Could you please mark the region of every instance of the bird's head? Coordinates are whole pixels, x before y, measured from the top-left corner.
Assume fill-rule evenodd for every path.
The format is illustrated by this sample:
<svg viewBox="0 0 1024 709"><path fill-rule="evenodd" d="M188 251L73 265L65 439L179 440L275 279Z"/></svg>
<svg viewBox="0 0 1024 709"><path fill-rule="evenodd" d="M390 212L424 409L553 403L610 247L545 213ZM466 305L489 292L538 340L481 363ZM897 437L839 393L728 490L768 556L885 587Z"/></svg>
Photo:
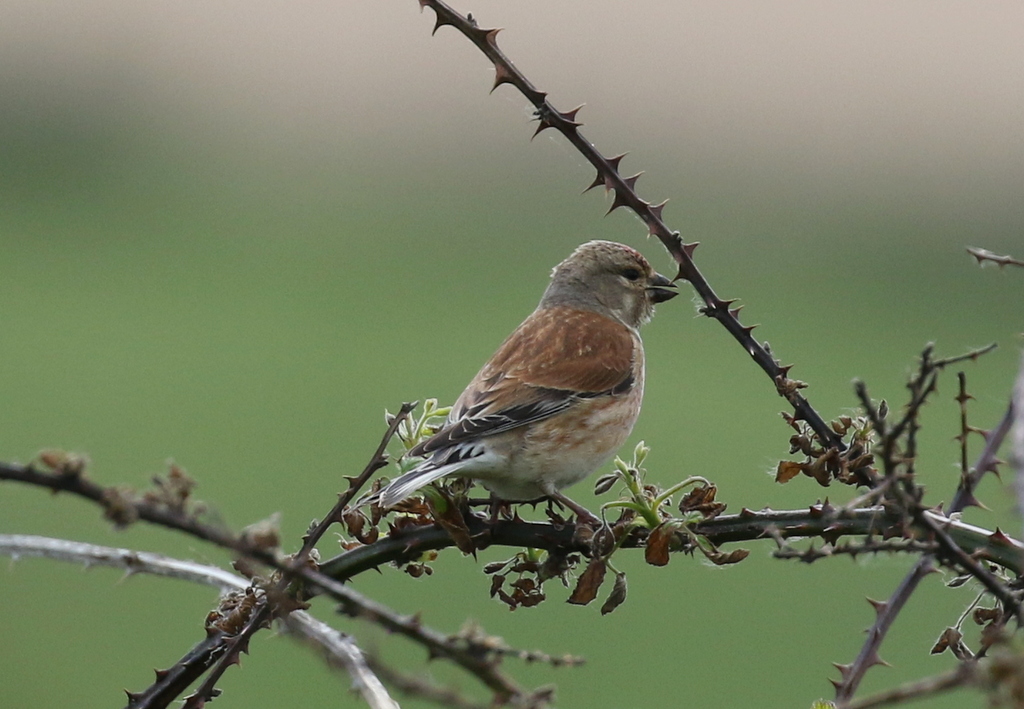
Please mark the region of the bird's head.
<svg viewBox="0 0 1024 709"><path fill-rule="evenodd" d="M655 303L665 302L679 294L670 279L656 272L640 253L628 246L610 241L591 241L580 246L553 270L551 282L541 302L541 307L564 305L598 312L613 318L632 328L637 328L652 317Z"/></svg>

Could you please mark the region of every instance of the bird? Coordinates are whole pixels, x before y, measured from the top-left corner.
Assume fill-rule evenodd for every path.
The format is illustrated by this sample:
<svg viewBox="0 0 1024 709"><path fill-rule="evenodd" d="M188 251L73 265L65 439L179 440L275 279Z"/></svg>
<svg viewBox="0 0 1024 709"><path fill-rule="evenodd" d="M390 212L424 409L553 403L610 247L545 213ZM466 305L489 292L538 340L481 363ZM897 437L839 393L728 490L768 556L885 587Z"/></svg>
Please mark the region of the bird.
<svg viewBox="0 0 1024 709"><path fill-rule="evenodd" d="M410 450L406 455L425 459L365 500L388 509L441 477L456 476L478 480L494 497L507 502L528 502L550 497L581 517L595 521L596 517L560 491L578 482L606 463L630 435L640 411L645 379L644 351L638 328L651 319L655 305L679 295L674 282L657 272L637 250L616 242L597 240L584 243L553 269L549 283L536 309L513 331L458 397L442 427Z"/></svg>

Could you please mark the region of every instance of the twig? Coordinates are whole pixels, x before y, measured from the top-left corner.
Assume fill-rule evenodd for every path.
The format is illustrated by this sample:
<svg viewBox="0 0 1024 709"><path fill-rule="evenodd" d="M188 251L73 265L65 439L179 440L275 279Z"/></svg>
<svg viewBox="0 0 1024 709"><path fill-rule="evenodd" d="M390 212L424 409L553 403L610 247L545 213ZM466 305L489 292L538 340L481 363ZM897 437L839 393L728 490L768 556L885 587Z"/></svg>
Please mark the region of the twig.
<svg viewBox="0 0 1024 709"><path fill-rule="evenodd" d="M413 696L432 702L448 709L490 709L492 703L482 704L468 699L457 690L453 688L440 687L434 684L427 679L400 672L373 655L368 655L366 659L372 671L390 686L405 694Z"/></svg>
<svg viewBox="0 0 1024 709"><path fill-rule="evenodd" d="M976 665L972 663L961 663L951 671L932 677L909 683L900 686L862 699L838 704L838 709L867 709L900 703L905 703L909 700L921 699L970 684L975 681L976 673Z"/></svg>
<svg viewBox="0 0 1024 709"><path fill-rule="evenodd" d="M222 591L245 589L250 584L245 578L216 567L145 552L30 535L0 535L0 554L16 559L23 557L39 557L92 566L104 566L121 569L129 576L140 573L178 579L214 587ZM345 668L352 680L353 686L373 709L394 709L397 705L391 700L383 686L370 670L360 650L350 638L302 611L295 611L282 620L287 631L320 648L331 666ZM167 684L181 686L174 694L169 691L151 697L142 692L134 696L133 707L166 705L164 698L171 699L185 689L197 676L186 672L186 667L211 665L223 636L211 636L190 651L188 656L169 670L157 674L167 674ZM171 676L176 667L179 673L177 678Z"/></svg>
<svg viewBox="0 0 1024 709"><path fill-rule="evenodd" d="M142 499L133 499L126 496L123 490L112 487L104 487L89 480L82 471L71 473L56 471L51 473L39 470L30 465L0 462L0 481L15 481L48 489L56 493L70 493L92 501L103 507L109 517L113 514L124 515L118 519L135 518L173 530L181 531L194 537L257 559L265 563L272 563L274 557L232 533L227 528L206 523L178 509L174 509ZM114 519L116 525L124 526L124 522ZM117 513L111 513L116 507Z"/></svg>
<svg viewBox="0 0 1024 709"><path fill-rule="evenodd" d="M215 530L178 514L157 509L139 500L137 504L139 518L191 533L198 537L255 558L282 573L284 579L300 578L311 589L319 588L356 611L355 615L371 619L391 615L392 627L399 616L378 604L372 604L362 614L362 597L305 565L301 566L282 560L225 531ZM170 674L161 673L152 687L134 695L141 702L133 707L164 707L190 684L209 669L212 659L223 658L224 646L229 640L223 633L216 638L204 640L178 663ZM59 473L47 473L14 464L0 464L0 479L15 480L48 489L69 491L103 505L103 488L78 476L68 479ZM447 637L424 627L422 634L410 625L405 635L434 653L439 647L439 638ZM453 651L439 653L474 674L486 669L483 664L464 653ZM528 528L513 530L507 537L517 546L523 546L530 537ZM509 680L492 678L485 673L481 678L487 686L500 686L504 692L514 687ZM433 548L443 548L453 543L447 532L432 526L427 529L440 532L441 538L433 543ZM393 545L396 537L385 537L378 542L388 551L397 551ZM236 654L245 645L236 637L230 639ZM521 698L533 697L539 701L542 693L520 693ZM261 623L268 619L267 611L257 609ZM372 561L364 570L391 560ZM175 677L187 675L189 681L175 682ZM545 530L554 530L553 525L538 525ZM247 632L251 635L258 628L254 624ZM213 694L212 686L202 689ZM572 532L571 527L564 527L566 531Z"/></svg>
<svg viewBox="0 0 1024 709"><path fill-rule="evenodd" d="M1008 265L1024 267L1024 261L1012 257L1007 255L1001 256L985 249L974 247L967 247L966 251L976 259L979 265L983 265L986 261L994 263L1001 267Z"/></svg>
<svg viewBox="0 0 1024 709"><path fill-rule="evenodd" d="M421 7L430 7L436 14L434 32L445 24L454 27L475 45L495 66L494 89L503 84L510 84L520 91L535 108L538 124L535 135L550 127L559 131L597 171L597 177L588 189L601 186L615 193L609 213L621 207L631 208L647 226L650 233L660 240L678 265L678 277L687 280L705 303L702 313L719 321L770 378L779 394L788 400L795 412L796 419L806 421L824 445L843 451L846 445L798 391L806 385L787 378L791 365L785 366L770 353L767 347L754 340L750 332L757 326L743 326L739 320L740 307L732 307L736 300L723 300L714 291L693 260L692 255L698 243L683 243L678 232L669 229L661 217L665 202L656 205L639 198L635 186L642 173L627 177L620 175L618 168L624 154L606 159L579 130L580 123L575 119L581 107L561 113L548 101L546 92L538 90L498 47L496 40L499 29L481 29L475 21L458 13L441 0L419 0Z"/></svg>
<svg viewBox="0 0 1024 709"><path fill-rule="evenodd" d="M158 554L31 535L12 535L0 534L0 555L8 556L15 560L24 557L38 557L93 566L106 566L124 570L126 576L141 573L178 579L215 587L223 591L244 588L248 583L244 578L216 567L177 559Z"/></svg>
<svg viewBox="0 0 1024 709"><path fill-rule="evenodd" d="M772 552L773 558L786 559L793 559L808 563L840 555L848 555L854 558L862 554L935 552L937 543L912 539L908 540L879 540L869 537L863 542L832 545L818 548L812 546L804 550L798 549L791 546L783 546Z"/></svg>
<svg viewBox="0 0 1024 709"><path fill-rule="evenodd" d="M839 666L842 676L841 682L834 682L837 700L841 702L851 699L868 669L879 661L878 649L896 617L923 578L934 570L934 555L922 556L900 583L887 601L873 603L877 613L875 622L868 631L866 641L852 664ZM977 459L971 475L962 479L947 512L951 515L962 510L964 506L974 500L973 490L984 473L993 470L997 452L1009 430L1013 417L1012 403L999 425L986 436L986 445ZM869 415L872 410L865 391L863 399L867 399ZM950 524L943 518L943 524ZM1021 570L1014 570L1019 575Z"/></svg>
<svg viewBox="0 0 1024 709"><path fill-rule="evenodd" d="M353 689L359 693L372 709L398 709L398 704L393 700L377 675L369 664L368 659L350 637L333 628L303 611L295 611L284 618L285 626L290 633L304 638L322 650L328 664L344 668L352 678Z"/></svg>
<svg viewBox="0 0 1024 709"><path fill-rule="evenodd" d="M978 504L973 493L983 476L987 473L996 471L996 466L999 462L997 455L998 451L1009 432L1015 420L1015 408L1012 398L1003 416L997 425L985 435L985 445L966 478L962 479L949 505L948 513L951 515L962 510L968 506Z"/></svg>
<svg viewBox="0 0 1024 709"><path fill-rule="evenodd" d="M947 533L943 527L943 523L935 520L933 515L918 515L919 522L929 528L942 548L941 556L945 557L962 568L968 573L979 581L1005 606L1006 610L1016 616L1020 622L1024 625L1024 611L1021 607L1020 601L1006 585L1000 581L997 577L958 545Z"/></svg>
<svg viewBox="0 0 1024 709"><path fill-rule="evenodd" d="M843 535L881 534L888 529L898 528L903 520L879 507L855 510L837 509L828 505L816 505L804 510L778 511L768 510L756 511L744 510L738 515L725 515L693 525L693 532L705 537L715 545L764 538L772 528L784 537L823 537L831 541ZM316 588L323 589L361 617L375 618L382 617L371 604L362 612L362 598L343 585L332 583L325 575L344 580L375 567L396 561L407 561L427 551L453 546L451 535L435 525L403 528L401 533L382 538L373 544L356 548L323 563L319 574L306 566L295 567L266 553L260 555L269 565ZM489 532L491 544L559 550L585 550L573 540L572 526L504 520L492 527L475 515L468 515L465 520L473 536ZM935 519L943 524L959 546L1016 572L1020 572L1022 545L988 531L936 515ZM6 470L14 469L18 479L49 489L67 489L64 481L54 481L59 475L34 472L27 477L20 474L25 468L0 464L0 480ZM406 636L430 649L446 637L433 631L424 636L416 632L415 625L405 624ZM469 669L486 667L471 656L454 652L444 652L445 656ZM644 546L643 535L635 535L623 541L623 548ZM670 548L676 551L689 550L689 541L680 535ZM227 548L250 550L234 537L225 534ZM396 629L403 624L397 613L388 623ZM502 680L487 679L484 684L502 686ZM212 651L210 642L203 642L207 658ZM998 447L994 434L989 440L989 446ZM176 519L173 528L182 528L182 523Z"/></svg>
<svg viewBox="0 0 1024 709"><path fill-rule="evenodd" d="M341 611L350 616L368 620L391 632L410 638L426 647L431 657L445 657L454 661L474 675L495 693L497 702L505 702L513 698L524 698L528 695L497 669L497 664L487 648L471 643L462 646L451 638L422 625L417 616L403 616L335 580L312 570L302 575L332 597L341 601Z"/></svg>
<svg viewBox="0 0 1024 709"><path fill-rule="evenodd" d="M888 601L884 602L870 601L876 612L876 621L867 632L867 638L854 662L848 665L835 664L841 675L841 680L831 680L836 689L836 700L841 706L852 697L868 669L873 666L885 663L877 653L882 641L901 610L923 578L934 571L932 555L925 555L918 560L912 569L903 579Z"/></svg>
<svg viewBox="0 0 1024 709"><path fill-rule="evenodd" d="M851 510L816 504L808 509L779 511L767 509L759 511L743 510L740 514L726 515L692 524L692 531L717 546L729 543L754 541L771 537L773 532L784 538L804 538L821 537L831 542L842 536L884 535L886 531L902 531L903 517L886 511L882 506ZM368 570L390 563L403 563L418 558L426 552L453 546L454 542L448 533L435 524L404 528L400 534L383 538L373 544L356 547L322 563L320 573L343 582ZM574 529L568 525L559 526L537 522L502 520L492 527L477 515L465 515L465 521L472 536L479 539L487 532L493 545L567 551L587 551L587 547L574 540ZM1024 545L990 531L933 513L927 513L943 525L959 546L1019 574L1021 569ZM644 547L647 533L639 530L621 542L621 549ZM683 553L691 549L688 536L678 533L669 550Z"/></svg>
<svg viewBox="0 0 1024 709"><path fill-rule="evenodd" d="M241 631L229 640L225 651L193 694L186 699L184 709L200 709L211 699L217 695L216 684L230 666L238 663L239 654L247 651L252 637L275 617L289 612L295 608L294 597L301 589L297 587L292 591L293 597L285 608L277 608L277 599L285 595L292 580L289 574L285 574L277 581L273 590L262 594L254 611ZM375 471L387 464L385 449L400 425L415 407L415 403L406 402L392 419L371 458L360 475L350 482L348 489L340 497L329 513L307 533L301 548L290 564L291 569L302 569L307 562L314 547L330 526L341 519L342 510Z"/></svg>
<svg viewBox="0 0 1024 709"><path fill-rule="evenodd" d="M348 489L340 495L337 502L327 515L310 530L304 538L303 546L295 556L294 565L300 565L304 563L312 550L331 525L342 520L342 511L375 472L386 465L388 461L386 450L387 446L396 433L401 424L417 406L417 402L404 402L397 414L393 416L375 452L361 473L356 478L351 479Z"/></svg>

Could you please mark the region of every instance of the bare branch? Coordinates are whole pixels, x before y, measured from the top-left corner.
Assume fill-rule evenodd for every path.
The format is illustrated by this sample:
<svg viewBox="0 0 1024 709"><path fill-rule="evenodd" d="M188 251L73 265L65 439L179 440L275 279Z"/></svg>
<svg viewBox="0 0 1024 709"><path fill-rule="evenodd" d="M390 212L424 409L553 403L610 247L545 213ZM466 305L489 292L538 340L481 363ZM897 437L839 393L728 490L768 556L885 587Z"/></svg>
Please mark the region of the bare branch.
<svg viewBox="0 0 1024 709"><path fill-rule="evenodd" d="M818 504L804 510L744 510L735 515L723 515L693 524L692 533L706 538L714 545L767 539L776 534L783 538L801 538L822 537L831 542L842 536L884 535L888 531L902 531L903 517L889 512L883 507L871 507L851 510ZM401 533L382 538L373 544L357 547L322 563L320 573L343 582L372 568L392 563L403 563L420 557L423 553L453 546L454 542L444 530L434 524L402 528ZM588 551L587 546L574 539L574 529L568 525L559 526L537 522L501 520L493 526L478 515L465 515L465 521L473 538L487 538L492 545L567 551ZM957 544L986 560L1020 573L1024 544L993 532L930 512L925 513L942 525ZM642 548L648 531L640 529L621 542L621 548ZM676 553L692 550L688 535L677 532L669 548Z"/></svg>
<svg viewBox="0 0 1024 709"><path fill-rule="evenodd" d="M1001 267L1008 265L1024 267L1024 261L1012 257L1007 255L1000 256L988 250L976 247L967 247L966 251L976 259L979 265L983 265L986 262L991 262L996 264Z"/></svg>
<svg viewBox="0 0 1024 709"><path fill-rule="evenodd" d="M838 704L838 709L870 709L883 706L902 703L931 696L967 685L976 680L976 665L972 663L961 663L954 669L946 673L914 682L908 683L863 699Z"/></svg>
<svg viewBox="0 0 1024 709"><path fill-rule="evenodd" d="M352 678L353 689L359 693L372 709L398 709L398 704L392 699L376 674L369 666L367 658L349 636L333 628L303 611L295 611L284 618L284 624L290 634L302 637L322 650L328 664L343 667Z"/></svg>
<svg viewBox="0 0 1024 709"><path fill-rule="evenodd" d="M229 640L225 650L195 692L186 698L185 709L202 709L205 703L217 695L216 684L229 667L237 663L240 653L247 652L251 638L261 629L268 626L272 619L286 615L298 607L297 596L299 589L295 589L290 597L286 596L292 577L288 574L283 574L272 589L268 589L259 596L256 607L240 632ZM386 465L387 459L384 451L400 425L417 404L405 402L398 414L392 418L376 449L361 474L351 481L348 489L343 493L329 513L307 533L300 551L294 557L287 570L303 569L315 545L330 526L341 519L342 510L375 471Z"/></svg>
<svg viewBox="0 0 1024 709"><path fill-rule="evenodd" d="M246 579L216 567L177 559L158 554L31 535L11 535L1 534L0 539L0 555L6 555L16 560L22 557L39 557L92 566L104 566L122 569L127 576L142 573L178 579L215 587L223 591L242 588L249 584Z"/></svg>
<svg viewBox="0 0 1024 709"><path fill-rule="evenodd" d="M127 576L141 573L177 579L214 587L221 591L245 589L249 584L249 580L216 567L177 559L158 554L31 535L0 535L0 554L16 559L23 557L38 557L91 566L105 566L124 570ZM344 668L352 678L353 686L373 709L395 709L397 705L369 667L361 651L349 637L302 611L295 611L283 619L284 626L289 633L302 638L320 648L329 664Z"/></svg>
<svg viewBox="0 0 1024 709"><path fill-rule="evenodd" d="M851 699L868 669L879 662L878 650L886 634L897 616L922 579L934 570L935 555L926 555L921 557L900 583L887 602L873 602L877 614L875 622L868 631L865 642L853 664L839 666L842 676L840 681L832 683L836 686L836 698L840 703ZM1013 402L997 427L986 436L986 444L969 476L961 476L961 481L950 505L948 514L953 515L974 500L973 490L984 473L993 470L997 452L1010 428L1013 418ZM953 522L944 517L939 517L939 522L949 530L959 522ZM870 412L871 406L865 390L858 389ZM935 518L935 513L925 512L925 516L930 515ZM1022 570L1013 569L1018 576Z"/></svg>

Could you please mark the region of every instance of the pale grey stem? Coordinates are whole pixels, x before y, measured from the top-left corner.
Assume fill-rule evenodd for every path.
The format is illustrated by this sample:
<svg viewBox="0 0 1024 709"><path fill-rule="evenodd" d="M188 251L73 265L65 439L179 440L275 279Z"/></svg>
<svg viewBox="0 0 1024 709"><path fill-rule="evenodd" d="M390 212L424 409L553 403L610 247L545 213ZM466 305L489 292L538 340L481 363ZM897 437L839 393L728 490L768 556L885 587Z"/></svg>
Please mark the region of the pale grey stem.
<svg viewBox="0 0 1024 709"><path fill-rule="evenodd" d="M179 579L214 587L223 592L247 588L249 581L243 577L216 567L173 558L158 554L31 535L0 535L0 555L8 556L15 560L25 557L39 557L92 566L105 566L123 569L127 575L142 573ZM320 647L324 652L329 663L343 667L351 677L354 689L359 693L372 709L399 709L398 703L393 700L380 680L369 668L362 652L350 637L320 621L303 611L294 611L283 619L287 632L306 639Z"/></svg>
<svg viewBox="0 0 1024 709"><path fill-rule="evenodd" d="M39 557L92 566L105 566L122 569L129 575L141 573L174 578L215 587L223 592L243 588L248 585L248 580L217 567L176 559L158 554L31 535L0 535L0 555L6 555L15 560L24 557Z"/></svg>

